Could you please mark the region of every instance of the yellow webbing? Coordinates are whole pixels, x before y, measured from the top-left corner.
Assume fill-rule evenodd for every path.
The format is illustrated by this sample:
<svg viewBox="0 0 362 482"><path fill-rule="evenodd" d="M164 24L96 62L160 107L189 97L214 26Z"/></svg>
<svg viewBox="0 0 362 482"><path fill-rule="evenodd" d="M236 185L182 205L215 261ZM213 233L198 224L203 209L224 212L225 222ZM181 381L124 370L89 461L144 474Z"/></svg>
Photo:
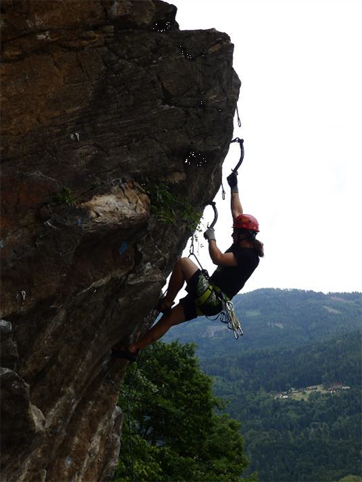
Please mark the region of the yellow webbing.
<svg viewBox="0 0 362 482"><path fill-rule="evenodd" d="M205 314L201 311L201 306L205 304L211 295L213 291L221 292L221 291L218 287L211 285L209 285L209 286L201 296L194 301L194 302L196 306L196 310L197 316L200 316ZM225 297L226 301L229 301L229 298L223 293L224 298Z"/></svg>

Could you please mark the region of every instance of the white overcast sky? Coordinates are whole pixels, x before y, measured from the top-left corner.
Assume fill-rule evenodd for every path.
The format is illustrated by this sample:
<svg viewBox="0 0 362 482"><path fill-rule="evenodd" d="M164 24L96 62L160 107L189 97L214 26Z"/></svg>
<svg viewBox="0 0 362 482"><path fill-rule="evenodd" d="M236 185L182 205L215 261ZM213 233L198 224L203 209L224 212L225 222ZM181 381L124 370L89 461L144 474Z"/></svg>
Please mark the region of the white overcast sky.
<svg viewBox="0 0 362 482"><path fill-rule="evenodd" d="M245 140L245 159L239 171L239 186L244 212L256 215L261 227L259 239L264 242L266 255L243 291L261 288L291 288L328 292L362 291L362 9L362 2L358 0L175 0L170 2L178 7L177 20L182 30L215 28L228 34L234 45L234 67L242 83L238 105L242 124L240 129L235 121L234 136ZM224 185L228 195L224 202L218 194L219 221L216 226L216 236L219 247L225 251L231 243L231 216L229 210L230 196L226 178L239 159L239 147L234 143L224 164ZM206 242L199 252L202 263L212 273L213 266L208 259Z"/></svg>

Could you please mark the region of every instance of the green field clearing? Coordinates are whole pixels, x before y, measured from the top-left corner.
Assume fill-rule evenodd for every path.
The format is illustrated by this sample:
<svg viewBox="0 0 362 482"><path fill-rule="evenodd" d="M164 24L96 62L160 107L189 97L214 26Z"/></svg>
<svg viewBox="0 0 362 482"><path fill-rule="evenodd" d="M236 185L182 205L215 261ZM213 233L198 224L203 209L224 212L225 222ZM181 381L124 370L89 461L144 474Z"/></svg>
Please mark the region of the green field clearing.
<svg viewBox="0 0 362 482"><path fill-rule="evenodd" d="M287 394L290 399L297 400L302 400L307 401L311 394L317 392L327 394L329 393L328 390L324 389L323 385L317 385L314 390L309 387L306 387L303 392L302 390L294 391L293 391Z"/></svg>

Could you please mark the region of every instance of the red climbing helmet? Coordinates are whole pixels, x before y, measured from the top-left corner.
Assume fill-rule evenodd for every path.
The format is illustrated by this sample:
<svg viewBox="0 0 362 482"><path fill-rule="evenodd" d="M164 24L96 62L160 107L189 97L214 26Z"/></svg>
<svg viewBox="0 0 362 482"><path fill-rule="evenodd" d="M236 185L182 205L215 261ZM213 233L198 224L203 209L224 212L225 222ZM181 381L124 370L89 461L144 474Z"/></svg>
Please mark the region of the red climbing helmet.
<svg viewBox="0 0 362 482"><path fill-rule="evenodd" d="M259 232L259 224L256 218L251 215L246 214L242 214L238 216L237 216L234 221L233 228L241 228L257 232Z"/></svg>

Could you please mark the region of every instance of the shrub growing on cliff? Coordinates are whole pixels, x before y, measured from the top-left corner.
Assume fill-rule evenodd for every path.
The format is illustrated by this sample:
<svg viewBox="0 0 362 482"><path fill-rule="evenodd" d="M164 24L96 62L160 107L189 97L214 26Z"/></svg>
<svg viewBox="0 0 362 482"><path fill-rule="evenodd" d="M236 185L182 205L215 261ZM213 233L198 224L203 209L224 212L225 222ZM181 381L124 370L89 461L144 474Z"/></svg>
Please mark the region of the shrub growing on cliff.
<svg viewBox="0 0 362 482"><path fill-rule="evenodd" d="M121 454L114 481L121 482L134 480L141 481L219 481L223 482L240 481L240 477L247 464L243 449L243 440L239 432L239 424L226 415L217 415L214 410L222 407L221 402L212 395L212 379L201 371L192 344L182 345L176 342L169 345L159 342L145 349L138 367L134 366L128 370L123 391L119 403L125 413L125 422L123 432ZM127 422L127 411L130 415Z"/></svg>
<svg viewBox="0 0 362 482"><path fill-rule="evenodd" d="M162 223L169 225L178 226L181 220L186 223L193 232L198 226L202 213L194 208L187 199L179 199L172 194L167 184L160 182L150 186L147 191L151 200L151 213L155 215Z"/></svg>

